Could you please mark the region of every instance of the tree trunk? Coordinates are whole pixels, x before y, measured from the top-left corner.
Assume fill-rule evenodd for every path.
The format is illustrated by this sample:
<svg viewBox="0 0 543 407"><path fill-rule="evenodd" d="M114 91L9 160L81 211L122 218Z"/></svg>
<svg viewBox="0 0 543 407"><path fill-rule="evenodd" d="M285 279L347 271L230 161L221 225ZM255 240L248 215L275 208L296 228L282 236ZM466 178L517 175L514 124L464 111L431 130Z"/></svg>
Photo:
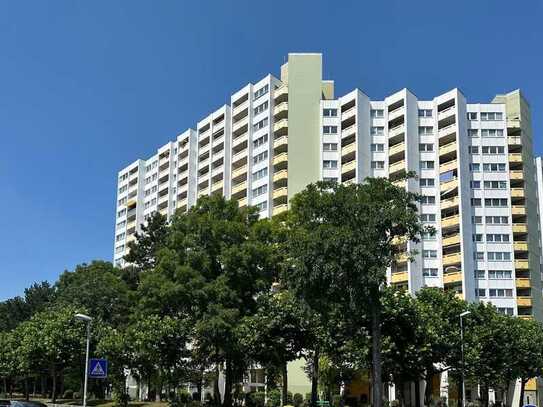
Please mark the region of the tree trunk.
<svg viewBox="0 0 543 407"><path fill-rule="evenodd" d="M316 407L318 399L318 392L319 370L319 351L315 349L313 360L312 374L311 383L311 406Z"/></svg>
<svg viewBox="0 0 543 407"><path fill-rule="evenodd" d="M288 376L287 367L287 363L286 361L282 367L282 406L284 406L288 404Z"/></svg>
<svg viewBox="0 0 543 407"><path fill-rule="evenodd" d="M225 381L224 394L223 407L232 407L232 388L233 382L232 378L233 374L232 363L230 360L226 360L225 365Z"/></svg>
<svg viewBox="0 0 543 407"><path fill-rule="evenodd" d="M489 387L487 384L483 384L480 388L481 394L481 398L482 404L484 407L488 407L489 405L489 397L488 393L489 391Z"/></svg>
<svg viewBox="0 0 543 407"><path fill-rule="evenodd" d="M372 394L373 398L372 403L372 407L382 407L382 372L381 349L381 313L380 294L379 287L374 287L370 296L371 327L372 341Z"/></svg>
<svg viewBox="0 0 543 407"><path fill-rule="evenodd" d="M56 389L57 383L56 378L57 380L56 370L53 364L52 371L52 392L51 396L52 402L54 405L56 402L56 396L57 398Z"/></svg>
<svg viewBox="0 0 543 407"><path fill-rule="evenodd" d="M29 392L28 377L29 376L25 375L24 380L24 396L26 401L30 400L29 399Z"/></svg>
<svg viewBox="0 0 543 407"><path fill-rule="evenodd" d="M418 407L422 407L421 403L420 384L420 380L416 380L414 381L415 387L415 406Z"/></svg>
<svg viewBox="0 0 543 407"><path fill-rule="evenodd" d="M522 407L524 404L525 383L529 380L521 378L521 385L519 403L519 407Z"/></svg>
<svg viewBox="0 0 543 407"><path fill-rule="evenodd" d="M426 379L425 377L426 384L425 388L424 401L424 405L426 406L430 405L430 403L432 396L432 390L433 380L434 374L432 370L428 369L427 368Z"/></svg>
<svg viewBox="0 0 543 407"><path fill-rule="evenodd" d="M402 381L395 381L395 398L399 403L401 407L405 406L405 399L404 382Z"/></svg>
<svg viewBox="0 0 543 407"><path fill-rule="evenodd" d="M216 371L216 377L214 378L213 385L213 389L214 391L213 396L215 405L217 406L221 404L219 385L220 368L221 367L217 366Z"/></svg>

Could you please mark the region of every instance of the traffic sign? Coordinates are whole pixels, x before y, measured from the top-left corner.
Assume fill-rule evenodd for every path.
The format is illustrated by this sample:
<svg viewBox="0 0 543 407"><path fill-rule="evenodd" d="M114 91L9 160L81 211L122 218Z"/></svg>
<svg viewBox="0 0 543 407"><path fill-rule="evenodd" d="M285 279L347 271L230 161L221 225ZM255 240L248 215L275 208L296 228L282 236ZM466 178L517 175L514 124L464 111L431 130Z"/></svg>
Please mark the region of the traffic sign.
<svg viewBox="0 0 543 407"><path fill-rule="evenodd" d="M106 378L107 374L108 364L106 359L90 359L89 362L89 378L93 378L97 379L102 378Z"/></svg>

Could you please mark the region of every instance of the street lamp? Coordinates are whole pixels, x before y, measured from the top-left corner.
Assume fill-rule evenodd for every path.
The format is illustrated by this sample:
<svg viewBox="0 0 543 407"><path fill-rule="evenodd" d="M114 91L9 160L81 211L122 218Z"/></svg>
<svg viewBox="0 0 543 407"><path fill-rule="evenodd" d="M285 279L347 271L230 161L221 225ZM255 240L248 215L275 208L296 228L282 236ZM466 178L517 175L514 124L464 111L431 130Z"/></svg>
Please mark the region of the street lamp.
<svg viewBox="0 0 543 407"><path fill-rule="evenodd" d="M79 314L75 314L75 319L85 322L87 325L86 351L85 368L84 382L83 403L83 407L86 407L87 403L87 393L88 371L89 356L90 338L90 330L92 319L91 317L83 314L77 313Z"/></svg>
<svg viewBox="0 0 543 407"><path fill-rule="evenodd" d="M465 379L464 356L464 333L463 320L464 319L462 318L472 313L469 311L464 311L466 312L462 312L459 316L460 320L461 338L461 363L462 391L462 406L465 407L466 405Z"/></svg>

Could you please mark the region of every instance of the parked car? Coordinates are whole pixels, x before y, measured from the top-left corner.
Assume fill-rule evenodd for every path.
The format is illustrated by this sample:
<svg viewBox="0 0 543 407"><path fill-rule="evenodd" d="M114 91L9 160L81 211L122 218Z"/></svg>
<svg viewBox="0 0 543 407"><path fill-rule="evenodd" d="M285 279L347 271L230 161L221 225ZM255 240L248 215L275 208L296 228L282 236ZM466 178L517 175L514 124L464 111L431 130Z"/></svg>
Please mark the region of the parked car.
<svg viewBox="0 0 543 407"><path fill-rule="evenodd" d="M41 402L36 401L16 400L0 400L0 407L47 407L47 405Z"/></svg>

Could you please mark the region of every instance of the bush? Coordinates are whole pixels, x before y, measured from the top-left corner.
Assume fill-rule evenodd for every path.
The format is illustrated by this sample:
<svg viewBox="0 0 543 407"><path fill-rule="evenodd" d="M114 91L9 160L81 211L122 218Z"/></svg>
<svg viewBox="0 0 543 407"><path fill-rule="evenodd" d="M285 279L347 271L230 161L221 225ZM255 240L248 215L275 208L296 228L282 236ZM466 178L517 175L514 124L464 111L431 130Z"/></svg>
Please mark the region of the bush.
<svg viewBox="0 0 543 407"><path fill-rule="evenodd" d="M265 393L263 392L252 392L247 394L246 395L246 403L245 403L247 407L264 407L265 401Z"/></svg>
<svg viewBox="0 0 543 407"><path fill-rule="evenodd" d="M77 400L82 399L82 396L80 392L74 392L73 395L73 399Z"/></svg>
<svg viewBox="0 0 543 407"><path fill-rule="evenodd" d="M303 403L304 399L302 394L298 393L295 393L293 396L293 405L296 407L300 407Z"/></svg>
<svg viewBox="0 0 543 407"><path fill-rule="evenodd" d="M62 396L63 399L72 399L74 398L74 394L73 390L65 390Z"/></svg>
<svg viewBox="0 0 543 407"><path fill-rule="evenodd" d="M266 407L280 407L281 405L281 393L279 389L273 389L268 392L268 398L267 402Z"/></svg>
<svg viewBox="0 0 543 407"><path fill-rule="evenodd" d="M115 393L114 397L114 401L116 406L127 406L129 401L130 401L130 397L129 394L125 393L120 393L122 394Z"/></svg>
<svg viewBox="0 0 543 407"><path fill-rule="evenodd" d="M341 405L341 399L342 401L341 395L337 394L333 394L335 395L332 395L331 403L330 403L332 407L340 407Z"/></svg>

